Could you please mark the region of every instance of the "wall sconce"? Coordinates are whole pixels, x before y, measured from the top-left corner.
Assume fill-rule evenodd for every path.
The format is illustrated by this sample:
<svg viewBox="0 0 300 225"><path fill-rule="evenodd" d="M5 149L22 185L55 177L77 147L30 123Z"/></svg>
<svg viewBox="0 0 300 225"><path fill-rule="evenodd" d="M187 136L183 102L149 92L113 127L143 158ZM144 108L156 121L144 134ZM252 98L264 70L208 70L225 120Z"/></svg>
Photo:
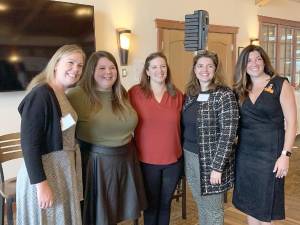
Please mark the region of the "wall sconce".
<svg viewBox="0 0 300 225"><path fill-rule="evenodd" d="M259 45L259 39L257 38L251 38L250 40L250 44L253 45Z"/></svg>
<svg viewBox="0 0 300 225"><path fill-rule="evenodd" d="M128 55L130 44L130 40L131 30L125 29L117 29L117 37L119 52L120 58L120 62L122 66L126 66L128 63Z"/></svg>

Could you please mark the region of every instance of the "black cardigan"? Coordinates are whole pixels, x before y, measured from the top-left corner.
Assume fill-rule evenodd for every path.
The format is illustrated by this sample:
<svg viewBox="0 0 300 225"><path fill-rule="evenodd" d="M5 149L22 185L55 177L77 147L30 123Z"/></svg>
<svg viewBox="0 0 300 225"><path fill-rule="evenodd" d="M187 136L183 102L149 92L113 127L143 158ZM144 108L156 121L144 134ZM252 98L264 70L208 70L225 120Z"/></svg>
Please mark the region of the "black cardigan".
<svg viewBox="0 0 300 225"><path fill-rule="evenodd" d="M25 163L31 184L39 183L47 179L43 168L42 159L42 155L52 152L62 150L63 146L62 134L60 122L62 114L58 101L53 90L49 85L45 84L34 88L31 92L27 94L20 104L18 108L21 118L21 145Z"/></svg>

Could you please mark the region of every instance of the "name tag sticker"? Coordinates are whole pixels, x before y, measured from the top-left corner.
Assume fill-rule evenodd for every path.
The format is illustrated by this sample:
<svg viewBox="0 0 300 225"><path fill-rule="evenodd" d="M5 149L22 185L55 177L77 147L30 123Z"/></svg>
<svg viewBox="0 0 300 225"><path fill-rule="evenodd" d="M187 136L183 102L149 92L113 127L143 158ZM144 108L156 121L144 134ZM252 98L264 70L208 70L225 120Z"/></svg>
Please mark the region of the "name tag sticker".
<svg viewBox="0 0 300 225"><path fill-rule="evenodd" d="M65 131L66 130L74 125L75 125L75 121L70 113L65 116L61 118L61 127L62 131Z"/></svg>
<svg viewBox="0 0 300 225"><path fill-rule="evenodd" d="M209 94L199 94L197 100L198 101L202 102L203 101L208 101L209 97Z"/></svg>

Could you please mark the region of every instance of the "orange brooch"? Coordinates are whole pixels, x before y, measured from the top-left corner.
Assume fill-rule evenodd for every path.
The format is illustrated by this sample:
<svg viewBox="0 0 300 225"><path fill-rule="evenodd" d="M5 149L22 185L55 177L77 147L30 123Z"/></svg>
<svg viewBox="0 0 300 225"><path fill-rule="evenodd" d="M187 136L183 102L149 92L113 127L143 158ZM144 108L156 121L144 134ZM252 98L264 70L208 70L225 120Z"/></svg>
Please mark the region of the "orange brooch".
<svg viewBox="0 0 300 225"><path fill-rule="evenodd" d="M270 84L266 87L265 86L264 91L269 92L267 93L273 94L274 93L273 84L272 83Z"/></svg>

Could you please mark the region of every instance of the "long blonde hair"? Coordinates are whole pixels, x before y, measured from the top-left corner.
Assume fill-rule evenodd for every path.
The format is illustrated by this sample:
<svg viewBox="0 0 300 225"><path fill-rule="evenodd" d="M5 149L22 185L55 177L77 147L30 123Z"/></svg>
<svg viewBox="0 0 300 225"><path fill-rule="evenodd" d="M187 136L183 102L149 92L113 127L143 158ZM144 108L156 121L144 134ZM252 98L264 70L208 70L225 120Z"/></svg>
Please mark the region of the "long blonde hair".
<svg viewBox="0 0 300 225"><path fill-rule="evenodd" d="M82 78L79 83L79 85L88 95L89 100L91 105L91 110L95 112L101 109L102 105L101 106L101 101L96 92L97 88L97 84L94 78L95 71L98 61L102 58L106 58L113 63L117 71L117 78L115 82L112 87L112 108L114 113L121 113L127 108L129 103L128 99L128 95L125 89L121 84L118 66L116 60L112 54L106 51L97 51L92 54L89 58L86 65Z"/></svg>
<svg viewBox="0 0 300 225"><path fill-rule="evenodd" d="M33 78L31 82L29 84L27 88L27 92L28 92L37 85L51 82L54 80L55 76L55 68L60 59L64 56L76 52L80 53L82 56L84 62L86 56L82 48L77 45L72 44L70 45L64 45L57 50L51 58L48 63L44 70Z"/></svg>
<svg viewBox="0 0 300 225"><path fill-rule="evenodd" d="M222 78L224 75L223 69L220 62L218 57L217 54L211 51L206 50L202 50L197 53L197 54L193 59L193 65L190 74L190 79L186 86L186 94L190 96L194 96L198 95L201 90L201 86L197 77L194 71L196 65L199 59L204 57L207 58L211 59L215 67L214 77L213 78L209 86L211 88L216 86L219 85L225 86L224 81L223 83Z"/></svg>
<svg viewBox="0 0 300 225"><path fill-rule="evenodd" d="M264 73L272 77L276 75L277 75L274 69L271 64L270 60L267 54L262 47L254 45L250 45L245 48L244 48L239 57L235 68L235 72L234 79L235 77L235 82L233 86L234 90L238 96L239 100L239 102L241 105L248 96L250 91L251 91L253 84L249 75L247 72L247 67L249 55L251 52L256 51L259 53L262 58L265 65L264 68Z"/></svg>

